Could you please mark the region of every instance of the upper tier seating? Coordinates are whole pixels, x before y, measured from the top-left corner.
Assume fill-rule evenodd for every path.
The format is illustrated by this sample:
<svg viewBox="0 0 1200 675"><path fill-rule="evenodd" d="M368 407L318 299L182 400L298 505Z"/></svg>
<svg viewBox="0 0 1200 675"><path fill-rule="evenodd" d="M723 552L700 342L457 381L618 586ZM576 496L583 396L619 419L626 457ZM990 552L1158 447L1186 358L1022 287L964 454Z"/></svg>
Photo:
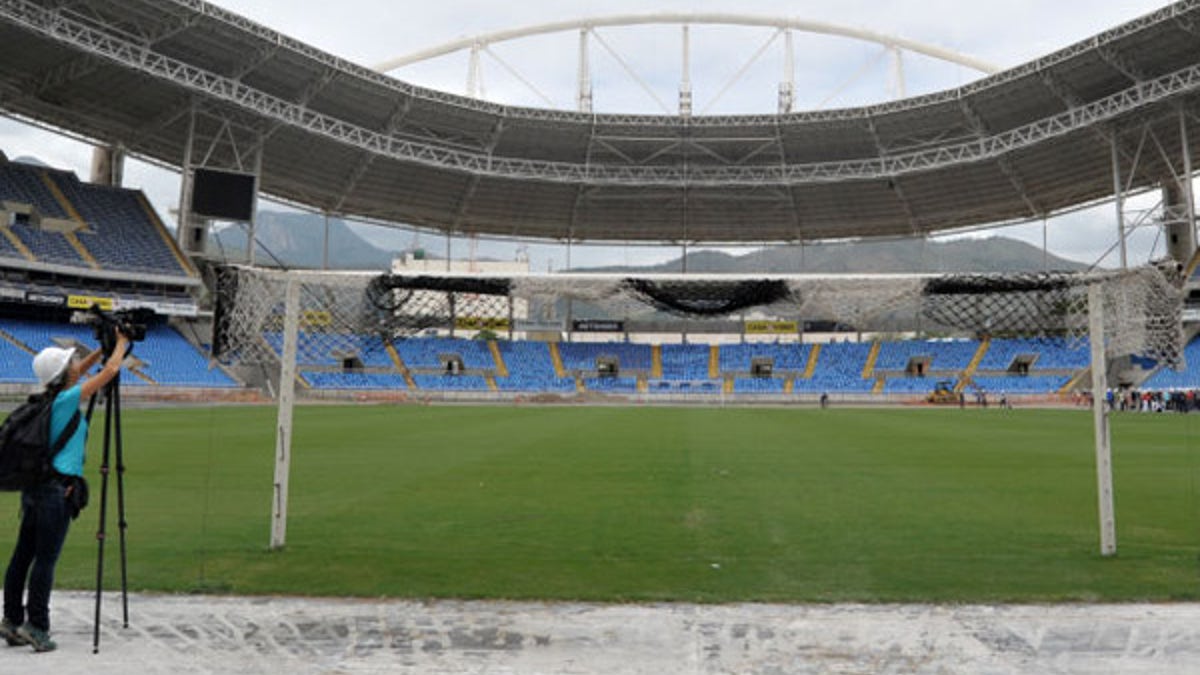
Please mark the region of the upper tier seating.
<svg viewBox="0 0 1200 675"><path fill-rule="evenodd" d="M82 183L73 173L11 162L0 162L0 199L30 205L42 216L64 220L83 221L84 228L76 231L76 236L88 254L105 270L189 278L194 274L176 254L168 234L148 211L137 191ZM90 267L90 263L63 233L44 230L36 223L13 225L10 230L39 262L77 267ZM7 237L0 237L0 255L15 257L22 255ZM65 208L46 181L57 188L70 208Z"/></svg>
<svg viewBox="0 0 1200 675"><path fill-rule="evenodd" d="M106 269L180 276L187 276L188 272L181 264L157 223L151 220L136 192L124 189L82 183L72 174L64 172L49 172L49 174L88 225L88 229L77 233L80 240L97 261Z"/></svg>

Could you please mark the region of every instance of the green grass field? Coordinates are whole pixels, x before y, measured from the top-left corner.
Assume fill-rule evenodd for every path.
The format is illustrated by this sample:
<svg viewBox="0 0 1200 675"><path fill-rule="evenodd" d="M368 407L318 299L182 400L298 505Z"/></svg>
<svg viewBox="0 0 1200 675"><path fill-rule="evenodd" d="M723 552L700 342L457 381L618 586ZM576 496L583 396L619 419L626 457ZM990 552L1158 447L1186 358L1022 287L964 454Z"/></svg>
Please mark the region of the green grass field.
<svg viewBox="0 0 1200 675"><path fill-rule="evenodd" d="M1086 411L915 409L797 409L316 406L297 408L287 549L268 553L275 409L260 407L125 410L130 588L137 590L373 596L729 602L924 601L928 602L1200 600L1200 416L1124 415L1113 421L1118 557L1100 557L1090 414ZM97 427L88 446L92 505L73 526L59 569L58 587L94 586L101 436ZM16 531L18 498L0 494L0 555L6 555ZM109 588L117 588L118 550L114 523L105 556Z"/></svg>

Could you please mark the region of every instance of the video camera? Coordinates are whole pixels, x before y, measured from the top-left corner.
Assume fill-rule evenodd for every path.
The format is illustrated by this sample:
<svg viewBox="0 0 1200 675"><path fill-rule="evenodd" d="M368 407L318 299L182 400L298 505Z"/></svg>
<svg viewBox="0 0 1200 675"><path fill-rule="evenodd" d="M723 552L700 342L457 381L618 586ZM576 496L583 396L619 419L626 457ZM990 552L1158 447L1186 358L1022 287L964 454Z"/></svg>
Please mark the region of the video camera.
<svg viewBox="0 0 1200 675"><path fill-rule="evenodd" d="M146 338L147 323L155 316L153 310L146 308L136 308L107 313L94 303L86 312L77 312L72 318L72 322L93 325L95 337L100 343L103 352L108 355L115 349L118 330L127 337L130 342L140 342Z"/></svg>

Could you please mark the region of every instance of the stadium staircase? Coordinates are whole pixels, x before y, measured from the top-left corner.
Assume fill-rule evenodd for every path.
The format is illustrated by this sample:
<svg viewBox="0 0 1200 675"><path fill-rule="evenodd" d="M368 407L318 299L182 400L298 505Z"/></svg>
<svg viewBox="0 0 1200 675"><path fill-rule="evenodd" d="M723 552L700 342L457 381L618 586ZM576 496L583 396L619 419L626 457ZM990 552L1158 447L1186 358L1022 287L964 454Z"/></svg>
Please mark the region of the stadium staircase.
<svg viewBox="0 0 1200 675"><path fill-rule="evenodd" d="M7 331L0 329L0 338L10 343L19 349L31 355L36 355L37 351L33 349L24 342L18 339Z"/></svg>
<svg viewBox="0 0 1200 675"><path fill-rule="evenodd" d="M510 375L507 367L498 345L495 340L488 340L487 344L490 351L495 362L496 370L496 376L506 378Z"/></svg>
<svg viewBox="0 0 1200 675"><path fill-rule="evenodd" d="M651 371L650 376L656 379L661 379L663 375L662 345L652 345L651 350ZM639 375L639 381L644 383L645 377ZM638 391L645 391L640 386Z"/></svg>
<svg viewBox="0 0 1200 675"><path fill-rule="evenodd" d="M75 222L80 229L86 228L86 222L69 199L46 171L39 170L38 175L47 188L71 220ZM83 261L90 267L97 270L104 268L72 230L62 233L62 235Z"/></svg>
<svg viewBox="0 0 1200 675"><path fill-rule="evenodd" d="M174 237L161 220L143 193L137 191L136 198L148 222L152 223L156 232L163 241L166 247L174 257L182 269L191 273L196 273L195 267L184 254Z"/></svg>
<svg viewBox="0 0 1200 675"><path fill-rule="evenodd" d="M795 376L791 375L785 378L783 390L785 394L790 395L794 393L795 381Z"/></svg>
<svg viewBox="0 0 1200 675"><path fill-rule="evenodd" d="M811 380L813 377L817 367L822 344L817 343L812 345L810 351L809 358L802 376L802 379Z"/></svg>
<svg viewBox="0 0 1200 675"><path fill-rule="evenodd" d="M718 345L714 344L710 348L708 371L709 379L719 379L721 375L720 372L720 349Z"/></svg>
<svg viewBox="0 0 1200 675"><path fill-rule="evenodd" d="M32 251L12 230L8 225L0 225L0 232L17 251L27 260L31 262L36 262L37 258Z"/></svg>
<svg viewBox="0 0 1200 675"><path fill-rule="evenodd" d="M568 377L558 346L558 342L549 342L548 345L552 362L556 376L560 378ZM577 389L582 391L581 384L577 382Z"/></svg>
<svg viewBox="0 0 1200 675"><path fill-rule="evenodd" d="M392 342L388 341L386 345L386 349L392 361L396 368L402 375L408 388L415 391L418 388L409 370Z"/></svg>
<svg viewBox="0 0 1200 675"><path fill-rule="evenodd" d="M881 343L876 339L872 344L862 371L862 379L869 379L873 376L876 364L882 347Z"/></svg>

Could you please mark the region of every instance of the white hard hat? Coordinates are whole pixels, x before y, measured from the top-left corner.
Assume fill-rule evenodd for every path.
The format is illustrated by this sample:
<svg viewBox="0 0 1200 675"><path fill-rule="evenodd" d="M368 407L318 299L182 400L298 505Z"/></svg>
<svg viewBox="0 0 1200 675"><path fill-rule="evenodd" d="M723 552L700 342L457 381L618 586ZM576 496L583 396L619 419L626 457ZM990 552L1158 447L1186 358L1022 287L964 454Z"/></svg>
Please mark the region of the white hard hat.
<svg viewBox="0 0 1200 675"><path fill-rule="evenodd" d="M38 353L33 360L33 370L40 384L44 387L60 376L68 366L75 352L75 348L47 347Z"/></svg>

